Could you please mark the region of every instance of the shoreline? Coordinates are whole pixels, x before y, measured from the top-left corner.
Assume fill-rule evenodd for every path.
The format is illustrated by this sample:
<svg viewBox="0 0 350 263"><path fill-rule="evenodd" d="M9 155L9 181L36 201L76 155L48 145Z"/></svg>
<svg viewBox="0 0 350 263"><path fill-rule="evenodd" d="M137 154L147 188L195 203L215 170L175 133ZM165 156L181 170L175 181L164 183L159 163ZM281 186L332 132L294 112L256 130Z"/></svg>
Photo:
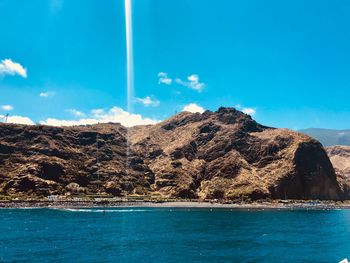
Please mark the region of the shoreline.
<svg viewBox="0 0 350 263"><path fill-rule="evenodd" d="M142 201L0 201L0 209L9 209L42 208L74 209L95 208L133 208L137 207L148 208L181 208L194 209L198 208L217 209L229 209L266 210L325 210L350 209L350 202L320 201L310 201L272 202L265 202L233 203L206 202L204 201L166 201L162 202Z"/></svg>

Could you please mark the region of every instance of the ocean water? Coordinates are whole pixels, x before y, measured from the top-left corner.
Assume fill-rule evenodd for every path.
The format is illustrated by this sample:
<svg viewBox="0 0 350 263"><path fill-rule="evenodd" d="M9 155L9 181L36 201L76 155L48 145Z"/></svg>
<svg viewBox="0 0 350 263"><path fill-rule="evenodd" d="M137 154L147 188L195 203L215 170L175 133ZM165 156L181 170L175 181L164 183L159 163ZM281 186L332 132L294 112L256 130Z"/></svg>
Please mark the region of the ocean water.
<svg viewBox="0 0 350 263"><path fill-rule="evenodd" d="M111 209L69 209L65 210L51 209L0 209L0 262L338 262L344 258L350 258L350 210L308 210L282 211L272 210L258 211L219 209L138 208Z"/></svg>

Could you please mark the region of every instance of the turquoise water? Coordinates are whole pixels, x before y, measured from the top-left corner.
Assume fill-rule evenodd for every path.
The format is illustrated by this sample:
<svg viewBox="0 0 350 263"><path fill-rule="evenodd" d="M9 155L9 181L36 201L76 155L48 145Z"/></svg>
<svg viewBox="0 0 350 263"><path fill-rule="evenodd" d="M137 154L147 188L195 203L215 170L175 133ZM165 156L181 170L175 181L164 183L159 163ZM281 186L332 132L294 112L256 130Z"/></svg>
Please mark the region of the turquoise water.
<svg viewBox="0 0 350 263"><path fill-rule="evenodd" d="M350 210L312 211L256 211L230 210L150 208L121 208L104 210L99 209L67 210L41 209L0 209L0 262L337 262L346 257L350 258Z"/></svg>

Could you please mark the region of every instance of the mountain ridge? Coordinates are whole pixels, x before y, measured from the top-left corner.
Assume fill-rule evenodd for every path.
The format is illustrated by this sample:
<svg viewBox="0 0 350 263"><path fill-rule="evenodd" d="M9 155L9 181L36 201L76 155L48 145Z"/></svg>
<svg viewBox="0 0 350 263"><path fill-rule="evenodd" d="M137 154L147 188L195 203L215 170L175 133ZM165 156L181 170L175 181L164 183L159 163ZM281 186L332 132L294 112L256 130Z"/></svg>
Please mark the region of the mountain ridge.
<svg viewBox="0 0 350 263"><path fill-rule="evenodd" d="M233 108L220 107L216 112L193 113L183 112L155 125L139 126L126 128L119 124L103 124L67 127L31 126L0 124L0 193L5 196L26 198L32 196L46 197L50 195L103 194L107 193L117 196L140 195L157 195L167 198L205 199L252 200L269 198L276 199L344 199L344 194L339 185L332 165L322 145L314 139L304 134L285 129L276 129L259 124L248 115Z"/></svg>

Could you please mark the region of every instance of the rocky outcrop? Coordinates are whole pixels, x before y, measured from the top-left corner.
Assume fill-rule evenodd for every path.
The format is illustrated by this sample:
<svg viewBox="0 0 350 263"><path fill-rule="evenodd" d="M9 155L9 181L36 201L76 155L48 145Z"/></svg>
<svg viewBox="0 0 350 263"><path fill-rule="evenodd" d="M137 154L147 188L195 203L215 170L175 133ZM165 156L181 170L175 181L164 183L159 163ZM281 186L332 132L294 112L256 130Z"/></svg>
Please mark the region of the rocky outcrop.
<svg viewBox="0 0 350 263"><path fill-rule="evenodd" d="M256 123L250 116L231 108L221 108L215 112L206 111L202 114L183 112L155 125L133 127L128 129L118 124L103 124L61 128L55 127L0 124L0 190L2 195L19 196L75 195L100 193L117 196L138 195L160 195L164 197L200 199L226 199L233 200L270 198L317 199L340 199L344 197L336 178L334 170L325 151L319 142L303 134L284 129L273 129Z"/></svg>
<svg viewBox="0 0 350 263"><path fill-rule="evenodd" d="M145 162L155 174L155 187L161 194L170 196L179 197L209 199L229 199L233 200L245 198L255 199L266 198L321 199L338 199L342 197L333 168L322 145L317 141L303 134L284 129L275 129L263 126L257 123L249 116L231 108L221 108L216 112L207 111L203 114L183 112L157 125L145 127L135 127L130 130L133 150L141 155ZM150 152L156 150L161 153L155 158L150 157Z"/></svg>
<svg viewBox="0 0 350 263"><path fill-rule="evenodd" d="M326 150L336 172L339 184L343 192L348 196L350 196L350 146L341 146L337 145L339 146L334 146L326 147Z"/></svg>

